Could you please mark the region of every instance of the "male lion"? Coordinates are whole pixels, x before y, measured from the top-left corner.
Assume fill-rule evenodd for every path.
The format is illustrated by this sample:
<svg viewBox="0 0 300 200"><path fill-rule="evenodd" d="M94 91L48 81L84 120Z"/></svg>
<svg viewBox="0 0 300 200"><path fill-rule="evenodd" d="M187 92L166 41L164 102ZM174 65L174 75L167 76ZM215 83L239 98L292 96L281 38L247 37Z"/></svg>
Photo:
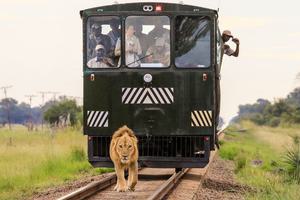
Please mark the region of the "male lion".
<svg viewBox="0 0 300 200"><path fill-rule="evenodd" d="M116 131L113 135L110 145L110 157L114 164L117 177L117 184L114 189L120 192L128 191L129 190L134 191L135 187L137 183L138 171L138 162L137 164L138 156L138 152L137 139L132 130L127 127L128 126L123 126ZM129 169L128 184L126 184L124 173L125 169Z"/></svg>

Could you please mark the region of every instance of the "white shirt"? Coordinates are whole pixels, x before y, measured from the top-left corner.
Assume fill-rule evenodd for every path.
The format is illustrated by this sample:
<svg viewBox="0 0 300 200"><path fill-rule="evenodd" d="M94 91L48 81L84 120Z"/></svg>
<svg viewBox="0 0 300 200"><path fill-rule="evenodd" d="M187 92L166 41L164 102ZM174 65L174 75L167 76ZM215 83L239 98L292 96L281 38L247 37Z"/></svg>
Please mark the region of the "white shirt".
<svg viewBox="0 0 300 200"><path fill-rule="evenodd" d="M128 37L126 37L125 48L126 53L125 56L125 61L127 66L128 64L128 67L136 67L140 66L140 63L138 55L142 55L142 51L139 40L136 36L132 35L134 36ZM120 55L120 49L121 43L120 39L118 39L115 50L115 55ZM128 52L129 49L132 49L133 53ZM119 63L120 65L120 60Z"/></svg>
<svg viewBox="0 0 300 200"><path fill-rule="evenodd" d="M103 61L97 62L97 57L94 58L88 61L87 66L90 68L109 68L109 66L105 63Z"/></svg>

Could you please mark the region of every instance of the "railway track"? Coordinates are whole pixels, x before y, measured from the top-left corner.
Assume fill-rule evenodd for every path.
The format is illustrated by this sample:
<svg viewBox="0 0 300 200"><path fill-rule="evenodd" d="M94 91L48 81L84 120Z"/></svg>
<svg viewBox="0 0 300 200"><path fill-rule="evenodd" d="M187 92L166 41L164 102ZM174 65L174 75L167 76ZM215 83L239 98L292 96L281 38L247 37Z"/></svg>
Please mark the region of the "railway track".
<svg viewBox="0 0 300 200"><path fill-rule="evenodd" d="M174 169L156 168L143 168L139 170L139 179L138 183L134 192L126 192L120 193L112 190L117 180L116 174L113 174L99 181L91 183L81 188L58 199L59 200L77 200L86 199L90 200L111 199L116 199L120 200L125 199L146 199L151 200L162 199L168 197L168 199L192 199L193 195L192 188L197 189L200 182L203 178L208 170L210 165L210 163L204 168L200 169L197 168L193 169L183 169L176 173ZM189 187L185 189L186 181L191 182L191 178L197 180L189 184ZM212 161L217 151L211 152L210 162ZM223 131L218 134L220 139L224 137ZM175 187L180 192L173 192ZM187 190L186 195L181 195L186 193L183 190ZM182 185L177 183L182 182Z"/></svg>

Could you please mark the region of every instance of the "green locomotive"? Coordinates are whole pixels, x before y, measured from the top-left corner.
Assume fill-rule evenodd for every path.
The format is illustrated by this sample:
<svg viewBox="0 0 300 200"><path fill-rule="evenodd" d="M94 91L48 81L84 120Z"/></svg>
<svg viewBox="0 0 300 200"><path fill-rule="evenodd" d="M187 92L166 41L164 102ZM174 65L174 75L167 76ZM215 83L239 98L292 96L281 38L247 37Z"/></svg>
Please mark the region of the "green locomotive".
<svg viewBox="0 0 300 200"><path fill-rule="evenodd" d="M217 78L219 74L221 55L221 44L220 33L218 29L218 15L216 10L187 5L164 3L130 3L126 4L117 4L87 9L80 12L83 22L84 122L84 134L88 135L88 157L91 164L96 167L113 167L109 157L109 147L111 136L119 127L126 125L134 131L139 140L139 165L147 167L189 168L196 167L204 167L209 161L210 151L215 149L216 129L216 105L218 101L216 93Z"/></svg>

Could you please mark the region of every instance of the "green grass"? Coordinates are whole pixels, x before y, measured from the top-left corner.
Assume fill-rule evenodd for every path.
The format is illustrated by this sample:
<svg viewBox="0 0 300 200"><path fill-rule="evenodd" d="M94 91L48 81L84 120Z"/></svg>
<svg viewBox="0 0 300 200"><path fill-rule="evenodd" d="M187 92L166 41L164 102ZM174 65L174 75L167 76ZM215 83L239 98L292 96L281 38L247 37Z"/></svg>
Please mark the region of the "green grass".
<svg viewBox="0 0 300 200"><path fill-rule="evenodd" d="M250 199L300 199L300 185L293 181L288 177L287 168L283 159L286 152L287 148L291 146L293 142L291 136L300 135L299 127L277 127L279 128L262 127L256 126L248 122L244 122L239 127L235 126L231 126L228 130L221 147L220 154L222 158L226 159L233 160L235 164L235 172L239 181L256 189L256 192L248 192L245 198ZM239 131L242 128L247 130L239 133Z"/></svg>
<svg viewBox="0 0 300 200"><path fill-rule="evenodd" d="M69 129L52 133L48 131L37 131L29 132L25 129L21 127L14 127L12 131L5 129L0 129L0 199L26 199L35 192L51 186L58 185L65 183L66 181L73 180L86 175L93 175L109 171L112 169L95 169L88 163L86 155L86 138L80 131L73 129Z"/></svg>

